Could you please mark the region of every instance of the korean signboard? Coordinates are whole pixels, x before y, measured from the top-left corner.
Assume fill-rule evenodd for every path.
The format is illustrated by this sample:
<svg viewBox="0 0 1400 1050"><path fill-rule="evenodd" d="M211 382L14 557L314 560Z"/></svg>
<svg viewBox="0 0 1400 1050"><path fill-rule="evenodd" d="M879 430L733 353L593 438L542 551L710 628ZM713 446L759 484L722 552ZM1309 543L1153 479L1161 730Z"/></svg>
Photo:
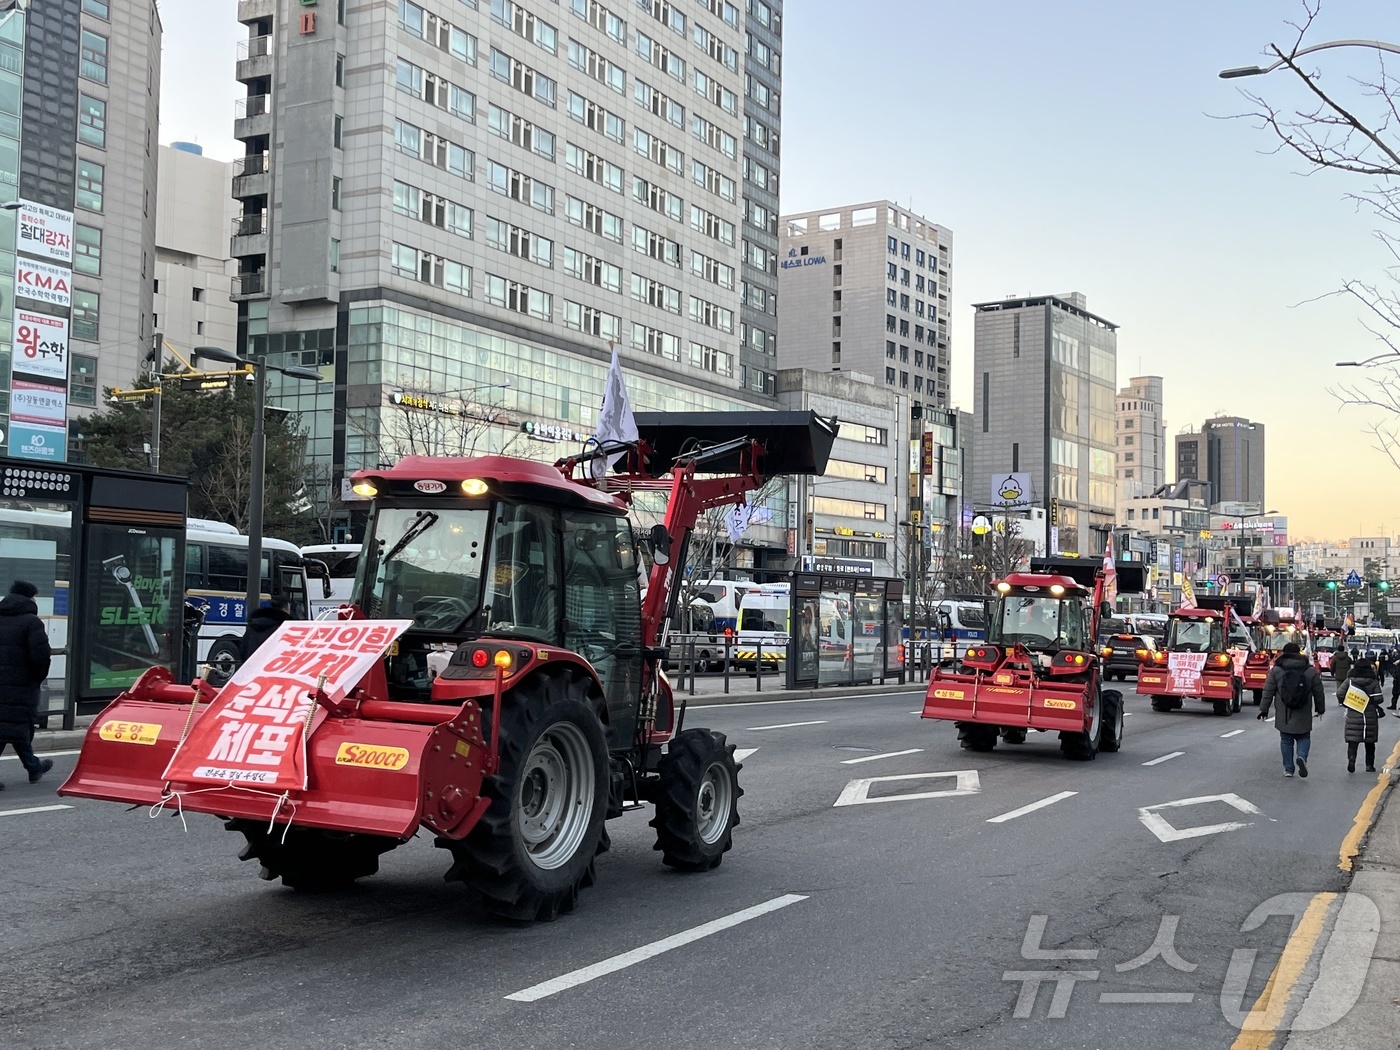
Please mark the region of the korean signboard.
<svg viewBox="0 0 1400 1050"><path fill-rule="evenodd" d="M997 509L1018 509L1033 506L1032 496L1031 475L1027 472L1012 472L993 475L990 480L990 504Z"/></svg>
<svg viewBox="0 0 1400 1050"><path fill-rule="evenodd" d="M64 427L66 420L66 394L63 387L37 383L26 380L14 378L10 399L10 413L12 421L27 424L37 424L41 426Z"/></svg>
<svg viewBox="0 0 1400 1050"><path fill-rule="evenodd" d="M30 259L18 258L16 262L15 296L35 300L66 309L71 306L71 292L72 274L69 269Z"/></svg>
<svg viewBox="0 0 1400 1050"><path fill-rule="evenodd" d="M13 314L13 341L12 372L25 375L50 377L59 381L65 389L68 377L69 339L69 323L67 319L16 308Z"/></svg>
<svg viewBox="0 0 1400 1050"><path fill-rule="evenodd" d="M66 462L67 427L52 427L22 424L13 420L8 435L8 452L11 457L44 460L55 463Z"/></svg>
<svg viewBox="0 0 1400 1050"><path fill-rule="evenodd" d="M19 211L15 251L66 264L72 262L74 225L73 213L52 208L29 201L22 201Z"/></svg>
<svg viewBox="0 0 1400 1050"><path fill-rule="evenodd" d="M345 697L412 621L404 620L334 622L298 621L283 624L234 675L198 720L164 772L164 779L183 783L236 784L278 791L306 789L307 781L304 735L316 704L311 694L320 686L333 701Z"/></svg>

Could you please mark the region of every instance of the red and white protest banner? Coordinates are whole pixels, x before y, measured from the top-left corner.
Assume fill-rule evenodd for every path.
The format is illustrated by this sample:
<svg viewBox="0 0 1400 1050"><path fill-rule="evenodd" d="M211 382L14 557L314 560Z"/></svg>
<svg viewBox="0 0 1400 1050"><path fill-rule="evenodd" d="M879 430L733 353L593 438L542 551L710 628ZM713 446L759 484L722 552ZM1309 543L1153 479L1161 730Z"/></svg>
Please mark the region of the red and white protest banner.
<svg viewBox="0 0 1400 1050"><path fill-rule="evenodd" d="M324 692L332 701L342 700L412 621L408 620L358 620L341 622L297 621L282 624L218 693L173 756L162 778L169 782L249 786L272 791L305 790L307 783L304 733L315 702L311 696L324 679Z"/></svg>
<svg viewBox="0 0 1400 1050"><path fill-rule="evenodd" d="M1207 654L1187 652L1171 652L1168 657L1168 668L1170 679L1169 688L1175 692L1193 693L1199 690L1201 675Z"/></svg>

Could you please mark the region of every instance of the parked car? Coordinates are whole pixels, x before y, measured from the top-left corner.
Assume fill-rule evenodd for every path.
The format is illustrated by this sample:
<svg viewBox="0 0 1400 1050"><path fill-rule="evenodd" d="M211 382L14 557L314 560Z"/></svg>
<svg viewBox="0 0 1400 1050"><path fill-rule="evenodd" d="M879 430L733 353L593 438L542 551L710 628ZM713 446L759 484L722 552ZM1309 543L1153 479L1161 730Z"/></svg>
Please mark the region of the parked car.
<svg viewBox="0 0 1400 1050"><path fill-rule="evenodd" d="M1156 641L1150 636L1124 633L1105 634L1100 643L1101 667L1105 681L1111 681L1116 676L1122 682L1130 675L1136 678L1142 651L1152 652L1158 648Z"/></svg>

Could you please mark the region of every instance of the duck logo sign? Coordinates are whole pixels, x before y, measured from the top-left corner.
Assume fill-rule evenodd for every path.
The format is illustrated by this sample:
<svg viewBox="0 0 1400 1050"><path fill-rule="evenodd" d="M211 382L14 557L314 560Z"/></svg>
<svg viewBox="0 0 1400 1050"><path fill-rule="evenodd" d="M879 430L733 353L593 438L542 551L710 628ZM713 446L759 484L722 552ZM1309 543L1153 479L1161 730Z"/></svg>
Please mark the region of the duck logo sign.
<svg viewBox="0 0 1400 1050"><path fill-rule="evenodd" d="M1031 474L1023 472L993 474L990 483L990 502L993 507L999 509L1020 509L1032 506Z"/></svg>

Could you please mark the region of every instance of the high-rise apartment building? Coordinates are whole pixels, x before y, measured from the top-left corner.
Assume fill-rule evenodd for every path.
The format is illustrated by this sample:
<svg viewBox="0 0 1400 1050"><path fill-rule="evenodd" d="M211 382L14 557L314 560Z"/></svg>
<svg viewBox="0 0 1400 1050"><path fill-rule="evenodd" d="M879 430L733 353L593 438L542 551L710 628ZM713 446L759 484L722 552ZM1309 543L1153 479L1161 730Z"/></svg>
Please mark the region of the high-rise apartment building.
<svg viewBox="0 0 1400 1050"><path fill-rule="evenodd" d="M621 355L636 410L775 408L776 213L781 4L711 0L627 4L617 0L402 0L392 5L239 0L239 17L250 33L236 73L248 90L234 127L247 149L233 182L240 209L232 240L241 342L275 362L321 366L322 385L273 381L271 395L301 413L311 429L310 451L338 474L397 456L407 413L481 421L472 447L552 458L593 431L613 343Z"/></svg>
<svg viewBox="0 0 1400 1050"><path fill-rule="evenodd" d="M101 385L125 385L137 372L151 344L161 27L156 0L50 0L14 6L0 14L0 174L6 202L24 202L18 210L0 210L0 290L7 303L0 322L9 358L0 365L0 429L9 455L58 462L68 457L68 436L81 437L76 417L96 405Z"/></svg>
<svg viewBox="0 0 1400 1050"><path fill-rule="evenodd" d="M1240 417L1221 416L1206 421L1199 430L1181 432L1174 437L1177 480L1195 479L1209 482L1212 504L1227 502L1256 505L1261 512L1265 503L1265 426Z"/></svg>
<svg viewBox="0 0 1400 1050"><path fill-rule="evenodd" d="M990 504L993 484L1013 473L1030 474L1031 502L1042 507L1057 499L1059 552L1091 554L1103 550L1104 536L1115 518L1115 459L1116 325L1088 311L1084 294L1075 292L1064 296L1044 295L975 304L973 444L977 476L964 481L974 506Z"/></svg>
<svg viewBox="0 0 1400 1050"><path fill-rule="evenodd" d="M1124 524L1129 501L1151 495L1166 483L1168 453L1163 410L1163 381L1160 376L1130 378L1127 386L1118 391L1116 416L1117 523Z"/></svg>
<svg viewBox="0 0 1400 1050"><path fill-rule="evenodd" d="M951 298L952 232L886 200L782 217L779 282L783 307L778 320L784 365L820 370L861 372L921 405L947 407L951 334L948 306Z"/></svg>
<svg viewBox="0 0 1400 1050"><path fill-rule="evenodd" d="M195 346L215 346L231 349L237 345L237 308L230 298L229 232L237 210L230 192L233 164L202 156L199 147L184 143L160 147L157 203L153 315L155 328L168 346L188 358ZM162 362L170 356L169 349L162 349Z"/></svg>

